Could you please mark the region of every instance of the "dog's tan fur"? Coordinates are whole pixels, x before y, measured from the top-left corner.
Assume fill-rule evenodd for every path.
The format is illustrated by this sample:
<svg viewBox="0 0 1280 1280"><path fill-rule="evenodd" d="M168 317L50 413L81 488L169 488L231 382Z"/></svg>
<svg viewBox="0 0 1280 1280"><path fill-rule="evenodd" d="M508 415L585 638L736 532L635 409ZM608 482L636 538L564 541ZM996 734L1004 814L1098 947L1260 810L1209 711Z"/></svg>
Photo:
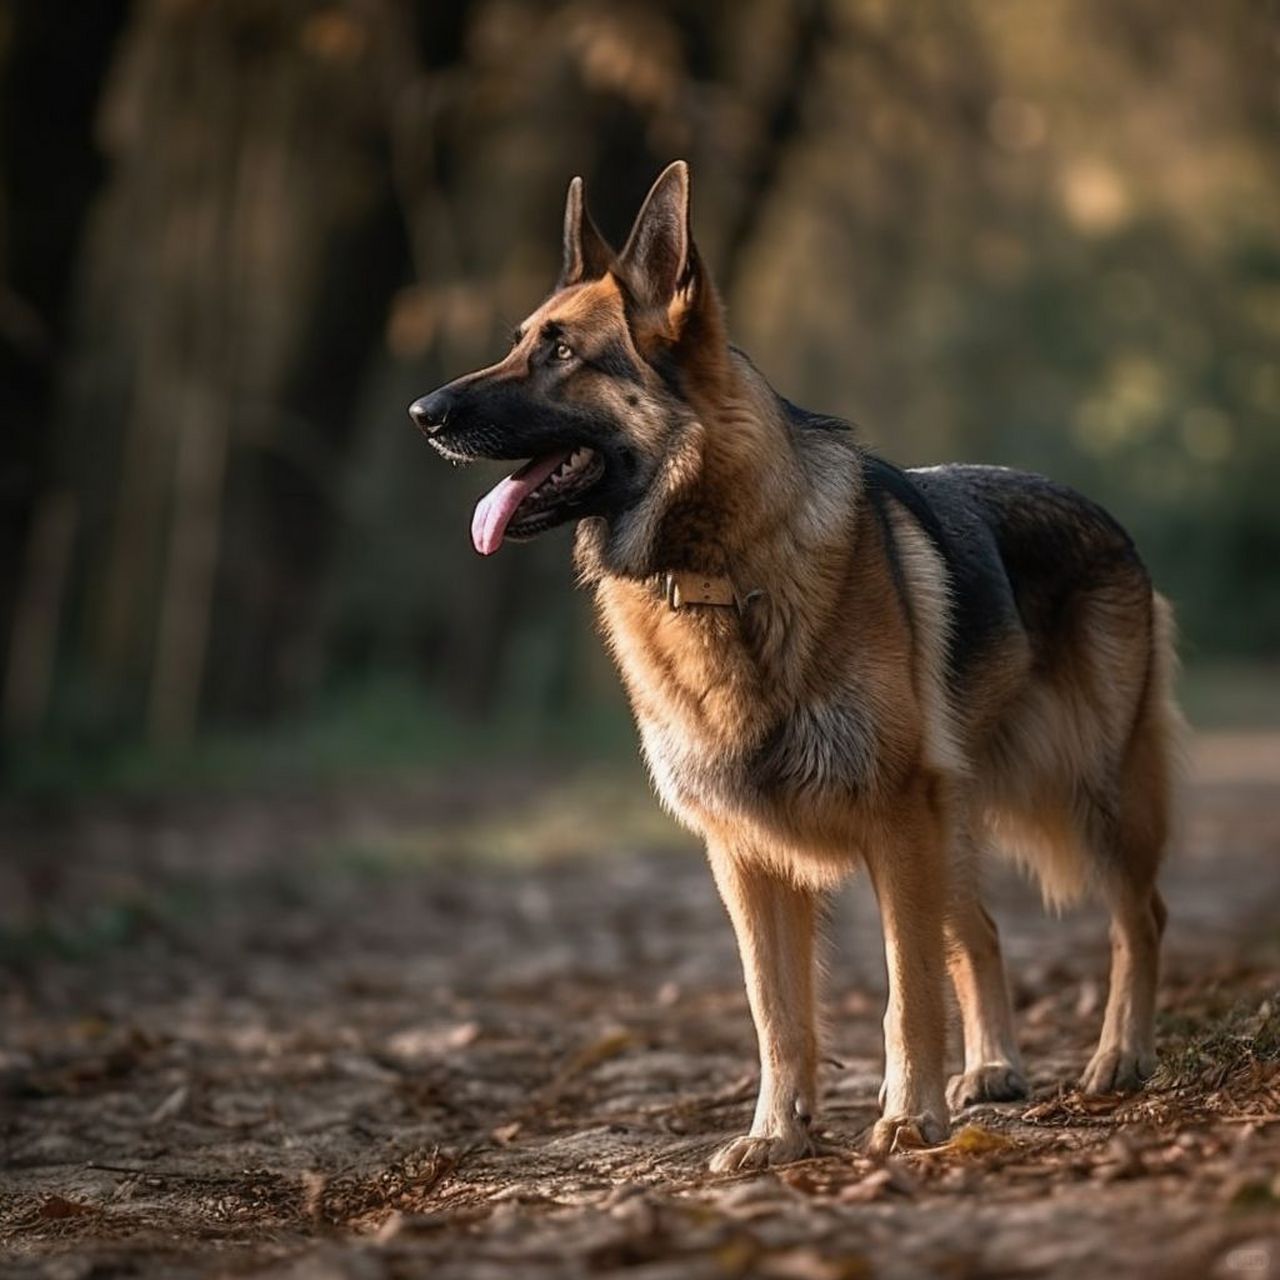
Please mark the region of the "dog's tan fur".
<svg viewBox="0 0 1280 1280"><path fill-rule="evenodd" d="M724 1146L712 1164L723 1171L795 1158L808 1151L817 1098L813 938L821 895L860 864L868 869L883 919L889 985L882 1115L871 1136L872 1149L943 1138L949 1128L944 987L948 971L962 1010L965 1067L949 1088L952 1106L1025 1090L995 925L980 903L976 867L988 849L1007 849L1040 877L1047 900L1062 904L1094 889L1112 909L1113 976L1100 1043L1082 1081L1092 1091L1134 1087L1153 1067L1152 1019L1164 908L1154 884L1166 839L1179 718L1172 696L1174 660L1172 613L1138 569L1119 563L1080 585L1052 638L1037 643L1023 630L998 637L959 691L946 666L954 618L946 563L913 514L897 502L884 522L868 497L867 457L846 432L811 433L799 445L777 397L751 363L726 344L721 306L688 238L688 173L677 164L659 179L622 254L609 251L582 213L580 188L570 189L564 284L524 326L526 336L551 319L585 349L605 336L633 359L640 376L624 384L587 370L564 391L624 414L637 449L653 451L656 468L641 500L616 519L588 518L579 524L575 557L626 685L657 792L673 815L702 836L738 940L760 1051L760 1095L750 1132ZM671 607L656 583L668 569L726 576L746 603L741 610ZM501 364L475 377L520 377L521 343Z"/></svg>

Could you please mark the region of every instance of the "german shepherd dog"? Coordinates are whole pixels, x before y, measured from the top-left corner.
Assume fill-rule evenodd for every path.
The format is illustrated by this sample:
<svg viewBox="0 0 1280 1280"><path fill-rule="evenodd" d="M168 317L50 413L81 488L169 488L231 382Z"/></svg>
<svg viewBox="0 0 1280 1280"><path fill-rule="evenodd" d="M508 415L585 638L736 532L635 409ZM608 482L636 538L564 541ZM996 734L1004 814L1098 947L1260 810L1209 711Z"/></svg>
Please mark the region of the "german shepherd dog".
<svg viewBox="0 0 1280 1280"><path fill-rule="evenodd" d="M609 247L584 209L581 180L568 187L561 276L553 292L519 327L508 355L415 401L409 413L447 459L529 459L478 503L471 534L481 555L574 520L575 560L627 689L654 784L668 810L704 839L713 874L736 932L760 1054L760 1089L751 1129L716 1152L711 1168L725 1172L786 1162L809 1154L816 1102L815 929L825 893L861 861L876 891L887 957L886 1065L871 1153L943 1141L951 1108L1027 1096L995 924L980 901L976 865L988 847L1009 851L1039 876L1047 903L1063 904L1092 889L1111 910L1111 981L1099 1044L1080 1082L1093 1095L1136 1090L1154 1068L1153 1011L1165 908L1155 883L1166 839L1180 718L1173 699L1173 621L1126 532L1099 506L1052 480L1004 468L958 465L902 471L865 449L848 424L791 405L727 339L722 305L691 238L689 169L676 161L655 182L620 253ZM947 974L961 1009L965 1063L949 1083L945 1075Z"/></svg>

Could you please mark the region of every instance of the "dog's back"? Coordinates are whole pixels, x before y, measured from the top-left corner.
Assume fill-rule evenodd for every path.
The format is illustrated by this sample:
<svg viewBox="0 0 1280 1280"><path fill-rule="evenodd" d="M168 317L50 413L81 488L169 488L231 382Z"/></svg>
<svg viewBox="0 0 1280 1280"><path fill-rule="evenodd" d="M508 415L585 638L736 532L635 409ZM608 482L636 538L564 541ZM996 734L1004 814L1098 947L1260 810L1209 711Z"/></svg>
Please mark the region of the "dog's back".
<svg viewBox="0 0 1280 1280"><path fill-rule="evenodd" d="M944 561L951 600L947 674L956 726L974 785L974 815L1000 847L1017 855L1037 872L1049 901L1066 903L1136 860L1145 875L1153 874L1165 841L1170 788L1179 753L1182 722L1171 694L1175 666L1171 610L1157 593L1129 535L1103 508L1069 487L1034 474L998 467L955 465L901 471L874 458L867 466L869 490L887 495L911 512Z"/></svg>

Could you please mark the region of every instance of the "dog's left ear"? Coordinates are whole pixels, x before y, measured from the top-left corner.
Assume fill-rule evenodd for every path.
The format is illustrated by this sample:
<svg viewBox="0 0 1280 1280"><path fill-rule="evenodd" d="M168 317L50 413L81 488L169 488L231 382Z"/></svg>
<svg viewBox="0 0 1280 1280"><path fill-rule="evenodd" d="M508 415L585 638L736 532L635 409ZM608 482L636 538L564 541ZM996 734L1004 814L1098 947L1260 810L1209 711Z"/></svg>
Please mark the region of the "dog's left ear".
<svg viewBox="0 0 1280 1280"><path fill-rule="evenodd" d="M614 252L598 230L585 206L582 177L574 177L569 185L564 218L562 271L556 287L563 288L589 280L600 279L611 269L615 258Z"/></svg>
<svg viewBox="0 0 1280 1280"><path fill-rule="evenodd" d="M622 279L635 301L645 308L665 312L670 336L678 336L688 312L709 292L709 282L705 281L692 236L690 218L690 177L687 163L679 159L668 166L654 183L640 211L614 271Z"/></svg>

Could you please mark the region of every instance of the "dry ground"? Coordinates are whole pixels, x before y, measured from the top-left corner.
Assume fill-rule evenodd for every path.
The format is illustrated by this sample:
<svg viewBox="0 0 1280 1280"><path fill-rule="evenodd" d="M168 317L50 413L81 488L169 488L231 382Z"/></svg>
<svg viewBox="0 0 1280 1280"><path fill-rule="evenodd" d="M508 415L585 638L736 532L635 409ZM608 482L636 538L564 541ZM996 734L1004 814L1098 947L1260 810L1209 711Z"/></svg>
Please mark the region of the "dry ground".
<svg viewBox="0 0 1280 1280"><path fill-rule="evenodd" d="M546 1277L963 1277L1280 1276L1280 737L1205 739L1199 744L1187 828L1166 880L1171 913L1158 1087L1139 1100L1084 1101L1069 1090L1098 1030L1106 928L1091 910L1048 921L1027 888L1002 873L992 876L1035 1093L1032 1103L974 1109L952 1144L874 1165L856 1151L875 1110L883 981L874 916L865 886L855 885L832 913L824 1127L831 1154L764 1175L714 1178L701 1171L715 1144L747 1125L754 1082L753 1041L730 934L703 864L628 786L531 778L341 793L87 806L69 814L9 810L0 819L0 1265L4 1277Z"/></svg>

